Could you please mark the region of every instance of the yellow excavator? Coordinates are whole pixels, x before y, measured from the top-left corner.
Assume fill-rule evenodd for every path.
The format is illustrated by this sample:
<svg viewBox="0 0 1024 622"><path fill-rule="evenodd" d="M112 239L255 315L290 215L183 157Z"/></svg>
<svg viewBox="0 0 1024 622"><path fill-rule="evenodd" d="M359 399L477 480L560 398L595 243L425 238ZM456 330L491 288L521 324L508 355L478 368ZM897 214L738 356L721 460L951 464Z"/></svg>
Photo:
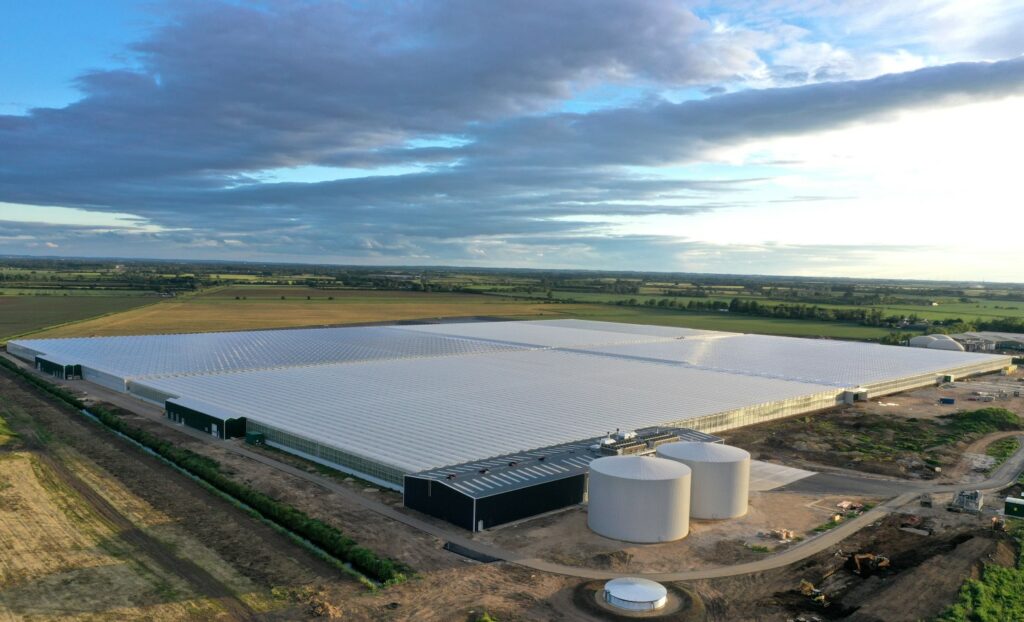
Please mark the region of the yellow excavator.
<svg viewBox="0 0 1024 622"><path fill-rule="evenodd" d="M854 553L848 559L848 564L851 570L856 574L864 577L869 576L879 569L888 568L890 565L890 560L886 557L872 553Z"/></svg>
<svg viewBox="0 0 1024 622"><path fill-rule="evenodd" d="M802 595L806 596L823 607L828 607L830 603L828 600L826 595L819 589L815 588L814 584L803 578L800 583L800 591Z"/></svg>

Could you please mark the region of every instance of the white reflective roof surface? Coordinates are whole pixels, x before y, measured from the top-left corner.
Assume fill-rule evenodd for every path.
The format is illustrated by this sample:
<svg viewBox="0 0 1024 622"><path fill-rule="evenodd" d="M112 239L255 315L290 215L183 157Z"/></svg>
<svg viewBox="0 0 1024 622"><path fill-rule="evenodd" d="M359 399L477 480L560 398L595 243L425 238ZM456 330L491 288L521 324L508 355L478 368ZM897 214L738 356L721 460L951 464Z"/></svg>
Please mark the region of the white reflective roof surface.
<svg viewBox="0 0 1024 622"><path fill-rule="evenodd" d="M217 374L152 378L136 382L166 393L185 396L216 407L218 413L231 411L285 431L327 443L352 453L413 472L605 434L610 431L656 425L708 415L752 405L829 391L829 387L750 376L733 376L698 369L552 350L521 350L479 356L397 360Z"/></svg>
<svg viewBox="0 0 1024 622"><path fill-rule="evenodd" d="M156 375L189 374L389 359L467 355L520 349L520 346L489 341L464 339L438 334L397 330L397 327L350 327L190 334L27 340L13 342L52 356L56 356L126 378L139 378Z"/></svg>
<svg viewBox="0 0 1024 622"><path fill-rule="evenodd" d="M602 435L609 431L666 424L747 407L890 380L1009 359L980 354L835 341L764 336L688 329L570 320L522 322L489 322L46 340L18 340L13 344L127 379L208 407L224 417L243 416L410 472L430 469Z"/></svg>
<svg viewBox="0 0 1024 622"><path fill-rule="evenodd" d="M708 332L691 329L628 325L621 326L633 326L641 330L603 329L597 326L610 323L571 320L550 321L502 322L456 323L394 327L397 329L420 334L441 335L500 342L532 347L565 348L580 348L609 345L666 341L691 335L708 334Z"/></svg>
<svg viewBox="0 0 1024 622"><path fill-rule="evenodd" d="M742 334L721 334L720 338L689 338L653 343L595 346L587 350L606 355L662 361L724 372L813 383L846 388L932 372L938 373L950 368L984 362L986 356L971 353L882 345L869 343Z"/></svg>

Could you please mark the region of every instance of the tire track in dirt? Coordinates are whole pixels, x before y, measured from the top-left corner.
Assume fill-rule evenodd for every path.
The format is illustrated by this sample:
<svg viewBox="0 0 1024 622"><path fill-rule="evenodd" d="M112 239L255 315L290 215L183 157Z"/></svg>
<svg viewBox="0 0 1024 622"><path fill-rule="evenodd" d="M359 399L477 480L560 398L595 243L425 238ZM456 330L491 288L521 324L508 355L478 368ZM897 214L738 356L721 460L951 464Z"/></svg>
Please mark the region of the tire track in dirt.
<svg viewBox="0 0 1024 622"><path fill-rule="evenodd" d="M92 512L124 542L144 554L166 571L183 579L195 589L196 593L215 601L223 607L232 620L243 621L254 621L259 619L249 606L234 595L232 591L207 571L190 560L177 557L160 541L143 531L94 489L70 470L64 462L50 453L36 432L27 433L22 435L26 446L44 467L48 468L58 479L81 497Z"/></svg>

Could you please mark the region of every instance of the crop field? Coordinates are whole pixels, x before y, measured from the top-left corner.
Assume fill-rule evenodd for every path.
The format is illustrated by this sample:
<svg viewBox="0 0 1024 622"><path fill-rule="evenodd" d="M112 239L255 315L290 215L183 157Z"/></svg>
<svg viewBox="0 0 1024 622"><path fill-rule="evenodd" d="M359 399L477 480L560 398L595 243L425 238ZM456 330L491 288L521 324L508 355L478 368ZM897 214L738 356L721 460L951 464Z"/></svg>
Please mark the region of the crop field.
<svg viewBox="0 0 1024 622"><path fill-rule="evenodd" d="M255 286L223 289L182 300L170 300L151 306L57 328L32 335L38 337L100 336L163 333L201 332L347 324L449 317L468 317L481 316L511 318L568 317L565 306L479 295L388 291L328 291L312 288L290 287L284 288Z"/></svg>
<svg viewBox="0 0 1024 622"><path fill-rule="evenodd" d="M295 286L240 286L214 289L190 298L169 300L150 306L55 328L37 333L33 337L67 337L240 330L366 323L372 322L465 317L486 317L508 319L543 319L574 318L781 335L857 339L874 339L889 333L886 329L833 322L804 321L712 313L687 313L647 307L620 307L612 305L551 303L484 295L416 292L354 290L328 290Z"/></svg>
<svg viewBox="0 0 1024 622"><path fill-rule="evenodd" d="M66 450L58 459L47 452L32 451L4 425L0 431L0 538L4 552L0 570L0 619L178 620L187 619L223 619L227 613L218 600L199 593L167 565L163 555L147 546L157 542L174 548L242 595L253 612L273 606L270 595L260 595L251 583L142 500L130 493L94 464ZM0 415L24 420L27 415L10 405L0 404Z"/></svg>
<svg viewBox="0 0 1024 622"><path fill-rule="evenodd" d="M64 288L16 287L0 287L0 297L7 296L33 296L56 297L86 296L101 297L154 297L154 292L143 290L136 290L68 287Z"/></svg>
<svg viewBox="0 0 1024 622"><path fill-rule="evenodd" d="M5 373L0 373L0 573L0 620L210 620L301 619L299 609L309 602L304 588L330 581L347 597L366 589L233 504L213 494L156 459L116 439L110 432Z"/></svg>
<svg viewBox="0 0 1024 622"><path fill-rule="evenodd" d="M106 296L92 295L70 295L66 296L0 296L0 343L15 336L48 327L123 311L154 303L157 298L135 295L110 295Z"/></svg>

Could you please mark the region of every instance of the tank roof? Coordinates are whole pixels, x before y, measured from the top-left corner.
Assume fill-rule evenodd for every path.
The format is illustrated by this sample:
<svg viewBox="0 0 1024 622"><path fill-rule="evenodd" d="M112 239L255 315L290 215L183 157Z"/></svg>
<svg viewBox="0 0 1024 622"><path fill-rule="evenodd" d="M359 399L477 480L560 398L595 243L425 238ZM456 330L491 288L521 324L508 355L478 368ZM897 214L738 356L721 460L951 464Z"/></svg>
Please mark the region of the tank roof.
<svg viewBox="0 0 1024 622"><path fill-rule="evenodd" d="M652 456L612 456L595 459L590 464L590 471L616 477L640 480L671 480L689 476L692 470L684 464Z"/></svg>
<svg viewBox="0 0 1024 622"><path fill-rule="evenodd" d="M675 459L686 459L704 462L740 462L751 458L749 452L740 448L723 444L702 442L677 442L664 444L657 448L657 455Z"/></svg>
<svg viewBox="0 0 1024 622"><path fill-rule="evenodd" d="M618 600L639 603L655 603L667 597L667 590L664 586L654 581L637 577L623 577L610 580L605 585L605 591Z"/></svg>

